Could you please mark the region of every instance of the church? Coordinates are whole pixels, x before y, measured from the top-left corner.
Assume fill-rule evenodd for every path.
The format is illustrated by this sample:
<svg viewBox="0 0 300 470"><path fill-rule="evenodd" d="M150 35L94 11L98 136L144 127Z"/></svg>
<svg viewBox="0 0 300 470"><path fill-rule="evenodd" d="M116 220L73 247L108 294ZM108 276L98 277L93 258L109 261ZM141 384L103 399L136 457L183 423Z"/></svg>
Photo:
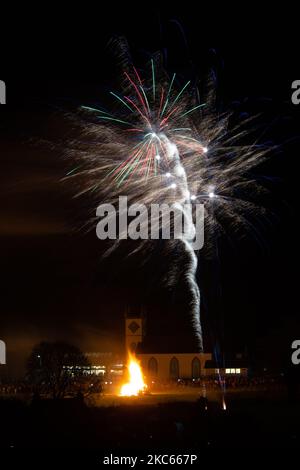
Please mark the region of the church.
<svg viewBox="0 0 300 470"><path fill-rule="evenodd" d="M179 348L169 347L168 338L163 338L163 340L150 343L145 336L145 325L146 317L143 312L133 311L128 310L125 317L125 343L126 351L134 352L141 365L143 372L148 378L157 379L163 381L183 379L195 380L208 373L205 367L206 361L211 361L212 357L211 353L207 353L195 351L184 352Z"/></svg>

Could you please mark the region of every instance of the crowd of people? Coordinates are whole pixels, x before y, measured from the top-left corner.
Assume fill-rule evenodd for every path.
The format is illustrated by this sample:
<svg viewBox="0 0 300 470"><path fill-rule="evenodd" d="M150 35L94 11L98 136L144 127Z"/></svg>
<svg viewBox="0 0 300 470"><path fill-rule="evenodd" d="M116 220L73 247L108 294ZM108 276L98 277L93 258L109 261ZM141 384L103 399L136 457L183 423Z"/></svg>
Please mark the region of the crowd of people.
<svg viewBox="0 0 300 470"><path fill-rule="evenodd" d="M164 381L153 379L148 382L148 391L159 392L159 391L166 392L171 389L175 389L183 391L188 388L204 388L207 390L219 390L220 387L229 390L270 390L281 389L285 384L285 377L281 375L247 376L243 375L235 375L225 376L217 375L215 376L205 376L198 379L179 379ZM0 396L29 396L35 393L34 387L25 381L14 381L10 382L6 381L0 381ZM95 393L105 392L107 387L98 383Z"/></svg>
<svg viewBox="0 0 300 470"><path fill-rule="evenodd" d="M195 388L204 388L208 390L217 390L221 388L244 390L258 390L281 389L285 383L285 379L283 375L245 376L247 375L217 375L213 376L204 376L198 379L181 379L164 381L153 379L150 383L150 390L157 391L166 391L175 387L181 390L192 387Z"/></svg>
<svg viewBox="0 0 300 470"><path fill-rule="evenodd" d="M5 382L0 382L0 396L13 396L31 393L32 388L29 384L22 381L3 381Z"/></svg>
<svg viewBox="0 0 300 470"><path fill-rule="evenodd" d="M220 385L224 386L228 389L247 389L268 388L281 387L284 382L284 377L281 375L275 375L255 376L251 377L243 375L228 375L230 376L206 377L200 380L200 382L209 388L219 388Z"/></svg>

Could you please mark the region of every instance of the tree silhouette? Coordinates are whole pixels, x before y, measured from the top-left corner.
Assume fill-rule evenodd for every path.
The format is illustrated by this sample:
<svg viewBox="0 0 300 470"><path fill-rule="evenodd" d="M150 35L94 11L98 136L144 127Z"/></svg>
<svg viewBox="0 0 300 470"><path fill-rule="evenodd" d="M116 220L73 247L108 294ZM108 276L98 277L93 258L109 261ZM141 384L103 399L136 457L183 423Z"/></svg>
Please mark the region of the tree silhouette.
<svg viewBox="0 0 300 470"><path fill-rule="evenodd" d="M83 377L82 367L87 367L90 365L85 355L75 346L62 342L42 342L34 347L27 362L27 378L32 385L36 393L40 394L43 393L51 396L56 399L64 398L68 392L72 391L75 384L78 391L78 383Z"/></svg>

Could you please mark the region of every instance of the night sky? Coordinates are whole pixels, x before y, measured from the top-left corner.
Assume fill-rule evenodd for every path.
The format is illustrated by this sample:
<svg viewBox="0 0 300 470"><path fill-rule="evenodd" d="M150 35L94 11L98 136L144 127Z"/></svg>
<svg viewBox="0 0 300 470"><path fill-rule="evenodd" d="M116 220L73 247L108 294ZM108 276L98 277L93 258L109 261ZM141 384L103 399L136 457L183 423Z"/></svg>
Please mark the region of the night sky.
<svg viewBox="0 0 300 470"><path fill-rule="evenodd" d="M291 82L300 78L296 34L297 29L290 12L273 12L272 18L257 11L240 11L238 15L216 18L196 15L194 10L141 12L139 22L133 13L124 10L117 13L104 13L96 18L93 12L79 23L66 23L49 13L47 25L40 23L32 29L29 24L17 25L20 41L11 41L1 60L1 80L5 80L7 88L7 106L0 106L1 209L0 230L1 242L0 249L1 257L0 338L6 341L10 360L16 371L20 369L33 344L45 339L63 339L78 345L85 351L119 351L122 340L124 311L128 302L142 302L148 304L148 330L156 335L171 334L183 349L189 342L187 331L181 339L182 313L177 304L167 302L170 296L154 278L162 260L157 255L148 266L140 269L136 261L125 262L122 257L100 262L103 248L94 231L87 234L75 229L80 221L85 221L86 203L73 198L72 190L60 181L66 172L66 162L54 144L72 134L62 115L80 105L102 99L116 80L117 64L108 41L118 35L126 35L135 64L141 69L155 51L163 51L167 70L187 79L205 75L211 67L216 73L218 100L223 110L235 108L240 112L258 116L260 126L255 134L260 140L278 146L267 163L257 171L266 175L270 195L263 201L268 213L268 224L260 223L261 239L259 243L250 236L230 242L224 238L218 241L218 260L207 260L204 253L200 253L199 283L202 289L202 314L206 346L210 348L217 341L224 341L226 351L247 351L257 362L271 351L282 350L299 336L298 279L298 242L299 140L300 106L291 104Z"/></svg>

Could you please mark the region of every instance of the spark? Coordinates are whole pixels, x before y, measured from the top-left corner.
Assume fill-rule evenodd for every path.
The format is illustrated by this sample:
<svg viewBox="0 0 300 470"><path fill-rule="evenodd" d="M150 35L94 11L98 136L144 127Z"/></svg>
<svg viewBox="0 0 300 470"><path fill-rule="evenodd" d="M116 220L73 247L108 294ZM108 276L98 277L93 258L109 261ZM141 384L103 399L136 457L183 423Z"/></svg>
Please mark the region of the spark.
<svg viewBox="0 0 300 470"><path fill-rule="evenodd" d="M151 60L152 70L152 74L153 90L153 99L155 102L155 95L156 91L155 84L155 75L154 62L152 58Z"/></svg>
<svg viewBox="0 0 300 470"><path fill-rule="evenodd" d="M132 113L133 111L133 109L120 97L113 92L110 92L110 94L117 98L120 102L126 106Z"/></svg>
<svg viewBox="0 0 300 470"><path fill-rule="evenodd" d="M190 82L191 81L188 81L181 90L176 97L171 107L173 107L180 97L186 88L189 86Z"/></svg>
<svg viewBox="0 0 300 470"><path fill-rule="evenodd" d="M225 411L227 410L227 405L226 404L225 397L223 394L222 401L222 410Z"/></svg>
<svg viewBox="0 0 300 470"><path fill-rule="evenodd" d="M206 105L205 104L205 103L198 105L182 114L181 117L183 117L189 114L197 109L201 108Z"/></svg>
<svg viewBox="0 0 300 470"><path fill-rule="evenodd" d="M169 103L169 98L173 84L176 74L174 73L169 87L168 92L165 103L163 109L161 113L161 117L163 116L166 109Z"/></svg>

